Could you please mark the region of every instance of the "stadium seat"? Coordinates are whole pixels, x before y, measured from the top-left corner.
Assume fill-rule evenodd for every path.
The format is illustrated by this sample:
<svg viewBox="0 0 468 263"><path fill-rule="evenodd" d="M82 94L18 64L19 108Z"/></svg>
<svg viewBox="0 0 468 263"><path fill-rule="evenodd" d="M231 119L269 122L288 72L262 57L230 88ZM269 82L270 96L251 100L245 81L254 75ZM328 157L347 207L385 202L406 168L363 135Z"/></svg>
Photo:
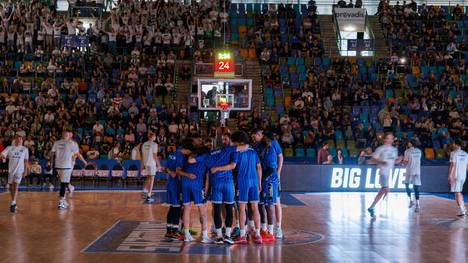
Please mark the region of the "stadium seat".
<svg viewBox="0 0 468 263"><path fill-rule="evenodd" d="M434 160L434 150L431 148L425 148L424 153L426 159L429 160Z"/></svg>
<svg viewBox="0 0 468 263"><path fill-rule="evenodd" d="M294 155L294 153L293 148L289 147L285 149L284 148L284 153L285 157L293 157Z"/></svg>
<svg viewBox="0 0 468 263"><path fill-rule="evenodd" d="M445 159L446 157L446 152L442 149L438 149L435 151L436 155L436 159L441 160Z"/></svg>
<svg viewBox="0 0 468 263"><path fill-rule="evenodd" d="M307 148L306 152L307 156L308 157L312 158L316 158L316 152L314 148Z"/></svg>
<svg viewBox="0 0 468 263"><path fill-rule="evenodd" d="M295 156L298 157L304 157L305 155L305 153L304 148L300 147L299 147L295 149Z"/></svg>

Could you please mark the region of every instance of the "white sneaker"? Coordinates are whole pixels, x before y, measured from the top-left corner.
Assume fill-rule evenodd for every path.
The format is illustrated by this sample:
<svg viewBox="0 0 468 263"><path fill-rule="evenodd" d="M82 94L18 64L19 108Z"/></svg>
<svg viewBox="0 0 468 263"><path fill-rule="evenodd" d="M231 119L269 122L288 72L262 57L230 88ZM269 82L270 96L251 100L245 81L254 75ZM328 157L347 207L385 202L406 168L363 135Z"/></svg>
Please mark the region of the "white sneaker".
<svg viewBox="0 0 468 263"><path fill-rule="evenodd" d="M276 236L275 234L276 239L283 239L284 236L283 235L282 229L281 228L277 228L276 231Z"/></svg>
<svg viewBox="0 0 468 263"><path fill-rule="evenodd" d="M69 184L68 188L70 192L69 196L72 197L73 197L73 193L75 189L75 187L73 185Z"/></svg>
<svg viewBox="0 0 468 263"><path fill-rule="evenodd" d="M413 200L412 199L409 203L409 208L412 208L414 205L415 204Z"/></svg>
<svg viewBox="0 0 468 263"><path fill-rule="evenodd" d="M208 244L212 244L213 242L213 240L211 238L207 237L203 237L201 241L201 243Z"/></svg>
<svg viewBox="0 0 468 263"><path fill-rule="evenodd" d="M192 242L196 240L189 234L190 235L185 235L184 240L184 242Z"/></svg>
<svg viewBox="0 0 468 263"><path fill-rule="evenodd" d="M466 214L466 209L462 208L464 209L460 209L457 215L458 216L465 216Z"/></svg>
<svg viewBox="0 0 468 263"><path fill-rule="evenodd" d="M60 201L58 207L59 210L63 210L68 208L68 204L64 201Z"/></svg>
<svg viewBox="0 0 468 263"><path fill-rule="evenodd" d="M420 206L418 205L416 205L415 210L416 213L419 213L420 211Z"/></svg>

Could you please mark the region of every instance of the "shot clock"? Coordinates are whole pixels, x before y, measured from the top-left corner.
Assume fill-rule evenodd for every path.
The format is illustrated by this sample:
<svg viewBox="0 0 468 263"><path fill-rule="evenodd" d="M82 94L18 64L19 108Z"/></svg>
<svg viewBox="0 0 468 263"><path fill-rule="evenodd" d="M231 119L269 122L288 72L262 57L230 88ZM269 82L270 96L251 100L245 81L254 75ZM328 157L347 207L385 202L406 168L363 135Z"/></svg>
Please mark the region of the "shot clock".
<svg viewBox="0 0 468 263"><path fill-rule="evenodd" d="M235 76L235 64L232 52L228 50L218 50L215 54L215 60L214 67L215 65L214 73L214 77L217 78L234 78Z"/></svg>

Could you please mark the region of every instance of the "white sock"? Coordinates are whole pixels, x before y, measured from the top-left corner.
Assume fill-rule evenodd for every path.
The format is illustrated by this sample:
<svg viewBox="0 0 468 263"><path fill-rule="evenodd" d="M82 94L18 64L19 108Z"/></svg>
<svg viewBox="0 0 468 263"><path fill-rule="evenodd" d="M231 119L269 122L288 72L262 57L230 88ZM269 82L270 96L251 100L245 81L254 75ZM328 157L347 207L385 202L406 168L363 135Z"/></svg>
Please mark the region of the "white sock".
<svg viewBox="0 0 468 263"><path fill-rule="evenodd" d="M245 227L244 229L240 229L240 235L241 237L245 237L246 233Z"/></svg>
<svg viewBox="0 0 468 263"><path fill-rule="evenodd" d="M281 229L281 222L277 222L276 227L278 228L276 229Z"/></svg>
<svg viewBox="0 0 468 263"><path fill-rule="evenodd" d="M190 233L189 229L185 228L187 229L184 229L184 233L186 237L191 235L190 234Z"/></svg>
<svg viewBox="0 0 468 263"><path fill-rule="evenodd" d="M218 229L216 229L217 236L218 238L222 238L223 237L222 234L222 229L220 228Z"/></svg>
<svg viewBox="0 0 468 263"><path fill-rule="evenodd" d="M267 224L266 223L262 223L261 225L261 229L265 231L267 230Z"/></svg>
<svg viewBox="0 0 468 263"><path fill-rule="evenodd" d="M271 235L272 234L274 233L273 229L274 231L274 225L268 225L268 231Z"/></svg>
<svg viewBox="0 0 468 263"><path fill-rule="evenodd" d="M208 238L208 231L207 230L203 230L202 233L202 237L204 238Z"/></svg>
<svg viewBox="0 0 468 263"><path fill-rule="evenodd" d="M240 228L240 224L238 220L236 222L236 227L239 228Z"/></svg>
<svg viewBox="0 0 468 263"><path fill-rule="evenodd" d="M16 205L16 201L12 201L11 204L12 205Z"/></svg>
<svg viewBox="0 0 468 263"><path fill-rule="evenodd" d="M225 234L227 237L231 237L231 229L233 228L229 227L226 227Z"/></svg>
<svg viewBox="0 0 468 263"><path fill-rule="evenodd" d="M260 229L255 229L256 236L260 236Z"/></svg>
<svg viewBox="0 0 468 263"><path fill-rule="evenodd" d="M419 200L416 200L416 206L419 206Z"/></svg>
<svg viewBox="0 0 468 263"><path fill-rule="evenodd" d="M143 192L146 193L148 193L148 189L144 188L143 187Z"/></svg>
<svg viewBox="0 0 468 263"><path fill-rule="evenodd" d="M255 227L254 220L250 220L249 219L248 224L251 228L251 229L255 229Z"/></svg>

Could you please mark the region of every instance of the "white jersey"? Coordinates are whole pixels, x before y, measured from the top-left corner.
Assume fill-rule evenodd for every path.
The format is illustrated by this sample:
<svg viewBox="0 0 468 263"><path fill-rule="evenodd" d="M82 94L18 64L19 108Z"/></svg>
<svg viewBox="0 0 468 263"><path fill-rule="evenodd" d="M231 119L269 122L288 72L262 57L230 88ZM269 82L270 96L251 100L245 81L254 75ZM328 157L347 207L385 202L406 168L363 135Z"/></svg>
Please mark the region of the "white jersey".
<svg viewBox="0 0 468 263"><path fill-rule="evenodd" d="M156 167L156 161L153 157L153 154L157 154L158 152L158 144L152 141L148 141L142 144L142 157L143 165L146 166Z"/></svg>
<svg viewBox="0 0 468 263"><path fill-rule="evenodd" d="M394 166L395 162L398 156L398 152L396 148L390 145L382 145L376 149L372 156L374 159L378 159L386 162L386 164L379 164L378 166L380 169L380 174L386 175L390 175L391 170L395 167Z"/></svg>
<svg viewBox="0 0 468 263"><path fill-rule="evenodd" d="M52 152L55 153L55 168L64 169L73 169L74 157L74 155L78 153L79 151L78 145L74 141L70 140L65 140L61 139L63 140L56 141L53 146L52 148Z"/></svg>
<svg viewBox="0 0 468 263"><path fill-rule="evenodd" d="M23 146L15 146L11 145L13 146L8 146L0 155L4 156L9 159L8 168L9 174L22 174L25 170L25 161L29 159L29 153L27 148Z"/></svg>
<svg viewBox="0 0 468 263"><path fill-rule="evenodd" d="M456 180L464 180L466 179L466 175L468 162L468 154L464 151L460 149L459 149L452 152L451 151L450 157L450 161L454 166L455 172L454 172Z"/></svg>
<svg viewBox="0 0 468 263"><path fill-rule="evenodd" d="M412 147L408 149L407 149L404 154L404 159L407 163L406 166L406 173L410 175L420 175L421 167L421 160L422 154L421 150L420 150L416 148Z"/></svg>

